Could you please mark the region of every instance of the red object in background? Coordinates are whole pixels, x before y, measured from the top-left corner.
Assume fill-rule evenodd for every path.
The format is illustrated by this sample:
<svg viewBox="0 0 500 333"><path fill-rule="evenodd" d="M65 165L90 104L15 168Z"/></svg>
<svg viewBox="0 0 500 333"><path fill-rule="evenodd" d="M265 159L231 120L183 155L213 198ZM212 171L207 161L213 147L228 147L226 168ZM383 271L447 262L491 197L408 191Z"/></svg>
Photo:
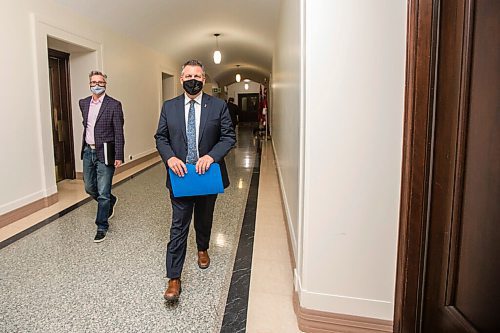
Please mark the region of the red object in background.
<svg viewBox="0 0 500 333"><path fill-rule="evenodd" d="M258 114L259 128L263 128L266 126L267 116L267 88L262 89L262 85L260 85L259 100L259 112Z"/></svg>

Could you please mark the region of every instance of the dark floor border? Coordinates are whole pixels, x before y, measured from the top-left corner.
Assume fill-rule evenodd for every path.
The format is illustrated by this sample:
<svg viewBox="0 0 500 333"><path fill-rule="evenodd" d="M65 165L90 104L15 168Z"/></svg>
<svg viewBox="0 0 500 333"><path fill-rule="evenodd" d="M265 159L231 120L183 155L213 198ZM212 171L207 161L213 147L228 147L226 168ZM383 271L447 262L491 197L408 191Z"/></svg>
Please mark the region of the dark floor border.
<svg viewBox="0 0 500 333"><path fill-rule="evenodd" d="M220 333L226 333L245 332L247 319L248 302L254 239L256 214L257 203L260 171L261 148L259 139L259 144L257 148L257 153L250 184L242 225L232 276L221 329Z"/></svg>
<svg viewBox="0 0 500 333"><path fill-rule="evenodd" d="M81 206L93 200L89 197L84 199L61 211L34 225L20 232L1 242L0 243L0 250L26 236L48 224L54 221ZM113 184L113 188L137 176L162 162L159 161L147 167Z"/></svg>

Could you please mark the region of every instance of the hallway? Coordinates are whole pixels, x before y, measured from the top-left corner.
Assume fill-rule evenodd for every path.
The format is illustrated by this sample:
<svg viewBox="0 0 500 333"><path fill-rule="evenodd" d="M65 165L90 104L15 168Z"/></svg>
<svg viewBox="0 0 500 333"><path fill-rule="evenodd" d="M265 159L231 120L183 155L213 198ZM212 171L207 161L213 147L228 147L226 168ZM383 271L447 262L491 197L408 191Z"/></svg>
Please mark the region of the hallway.
<svg viewBox="0 0 500 333"><path fill-rule="evenodd" d="M344 331L391 332L398 323L396 295L401 204L405 133L408 79L406 64L412 54L410 28L409 8L419 5L412 1L232 0L187 3L180 0L139 2L132 0L106 2L94 0L19 0L0 3L1 38L10 51L1 53L0 68L9 81L1 91L3 128L0 133L3 150L0 166L0 283L1 291L0 330L48 327L56 331L93 327L120 330L113 317L132 330L143 324L160 331L172 324L189 329L201 330L230 332L293 333L298 329L309 332ZM181 65L194 58L204 65L206 80L202 92L224 100L235 98L241 113L258 111L259 130L267 128L270 140L262 144L260 163L252 135L240 130L240 146L229 155L231 186L218 200L217 219L211 246L215 266L199 273L190 247L181 305L165 309L161 299L166 283L164 264L171 210L165 186L165 170L160 166L153 137L163 102L183 93ZM107 239L100 248L93 245L95 208L83 190L80 148L84 142L80 100L90 95L89 74L93 69L107 74L106 94L122 103L124 122L123 172L113 178L120 201ZM229 290L231 280L245 281L245 288ZM246 224L245 218L255 214L255 226ZM258 175L258 190L250 185ZM248 299L239 296L249 287ZM234 257L246 248L242 260Z"/></svg>
<svg viewBox="0 0 500 333"><path fill-rule="evenodd" d="M106 240L98 245L92 242L96 204L88 202L39 229L0 249L0 286L1 292L0 332L219 332L223 317L251 178L255 162L258 158L256 144L250 128L242 128L239 132L239 142L226 159L232 184L217 201L210 251L213 263L208 270L199 270L197 266L193 228L191 227L187 258L182 278L184 286L179 305L164 302L163 293L166 281L164 264L171 212L165 184L165 168L159 163L114 187L114 192L120 200ZM292 286L291 268L277 276L277 281L286 281L288 298L283 300L283 296L273 295L273 290L265 296L269 305L276 306L276 299L287 302L288 316L284 317L281 309L275 318L263 318L258 309L260 305L254 300L255 309L249 311L257 323L250 322L248 332L264 332L275 327L297 328L291 304ZM276 218L281 224L279 249L260 242L260 248L254 250L257 259L262 257L263 249L288 255L283 219ZM260 195L266 195L265 188L277 190L277 179L269 181L273 174L272 153L270 146L265 149L268 172ZM260 218L271 220L273 215L280 216L281 202L274 201L277 210L260 212ZM246 311L246 303L243 309L231 309L236 312ZM236 319L244 323L246 319L240 315ZM248 290L248 284L238 290ZM234 332L228 328L221 332Z"/></svg>

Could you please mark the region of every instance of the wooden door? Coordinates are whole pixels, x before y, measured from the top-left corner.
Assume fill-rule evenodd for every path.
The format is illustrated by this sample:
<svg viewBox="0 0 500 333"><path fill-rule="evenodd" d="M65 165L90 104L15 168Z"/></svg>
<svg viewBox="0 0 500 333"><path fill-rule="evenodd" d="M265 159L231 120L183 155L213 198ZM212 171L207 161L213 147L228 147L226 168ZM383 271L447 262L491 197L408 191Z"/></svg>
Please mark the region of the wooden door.
<svg viewBox="0 0 500 333"><path fill-rule="evenodd" d="M500 259L500 140L500 37L500 2L496 0L463 1L447 0L441 2L440 17L440 32L437 67L434 159L432 173L429 219L429 233L427 259L427 271L425 277L423 317L423 332L500 332Z"/></svg>
<svg viewBox="0 0 500 333"><path fill-rule="evenodd" d="M416 25L426 21L430 22L419 38L429 37L427 42L415 41L416 53L410 61L415 67L409 69L414 92L407 91L408 113L405 120L414 122L406 125L406 150L403 177L402 210L395 320L395 332L500 332L499 306L500 302L500 172L500 37L500 0L442 0L438 1L419 1L421 6Z"/></svg>
<svg viewBox="0 0 500 333"><path fill-rule="evenodd" d="M241 122L258 122L259 97L259 93L243 93L245 94L240 93L238 96L238 106L240 107L239 120Z"/></svg>
<svg viewBox="0 0 500 333"><path fill-rule="evenodd" d="M65 179L75 179L74 153L71 108L69 82L69 54L54 50L49 49L49 76L51 104L53 144L55 165L56 181L58 182Z"/></svg>

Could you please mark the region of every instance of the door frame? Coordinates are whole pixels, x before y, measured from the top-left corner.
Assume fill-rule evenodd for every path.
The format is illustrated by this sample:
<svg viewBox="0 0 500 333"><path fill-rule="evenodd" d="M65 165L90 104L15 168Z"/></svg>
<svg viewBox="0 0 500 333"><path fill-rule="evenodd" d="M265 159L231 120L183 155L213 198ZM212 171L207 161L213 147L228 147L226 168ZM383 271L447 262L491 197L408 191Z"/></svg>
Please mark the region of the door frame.
<svg viewBox="0 0 500 333"><path fill-rule="evenodd" d="M65 85L65 91L60 90L61 95L63 95L63 92L67 101L68 131L68 142L67 143L70 151L69 154L70 163L72 166L71 175L65 175L69 177L64 179L75 179L76 177L75 152L73 122L72 102L71 97L71 90L70 67L70 53L68 53L54 49L48 48L48 58L53 57L64 60L65 73L64 77ZM51 107L51 112L52 114L53 103L50 99ZM54 126L54 121L52 118L52 126ZM51 90L50 83L49 83L49 87ZM50 80L50 73L49 75L49 82ZM55 161L55 154L54 159Z"/></svg>
<svg viewBox="0 0 500 333"><path fill-rule="evenodd" d="M430 218L431 186L446 188L449 201L446 207L435 206L436 211L448 210L446 220L450 220L452 216L459 216L462 205L465 146L467 131L466 121L469 111L469 83L472 75L471 66L476 0L464 0L457 5L456 12L445 7L441 9L442 0L408 0L407 56L402 178L398 254L393 332L421 332L424 309L427 303L427 296L424 301L424 292L434 286L437 281L429 279L434 275L431 270L438 265L445 266L441 261L429 262L427 248L434 245L434 252L442 252L447 259L446 266L449 270L440 279L438 304L447 304L453 301L453 296L449 291L454 289L457 282L453 274L457 264L456 255L459 248L454 245L460 234L450 223L440 225L448 229L438 233L448 234L451 242L436 247L429 236L437 233L430 233ZM436 116L435 102L437 89L454 103L450 108L456 111L453 120L454 129L447 133L443 126L449 119L441 120L434 129ZM445 163L445 172L450 175L450 182L446 183L441 179L432 180L434 148L443 155L443 140L438 137L444 135L446 157L450 162ZM454 309L448 309L446 313L460 325L472 329ZM446 21L440 28L440 10L452 17L451 23ZM438 70L446 80L438 83L436 79ZM442 86L454 81L454 87L449 91ZM450 42L457 46L449 53L447 47ZM436 178L444 170L441 165L436 173ZM440 29L443 33L443 40L439 41ZM440 163L436 158L436 167ZM455 33L450 37L450 30ZM436 298L429 303L436 302Z"/></svg>
<svg viewBox="0 0 500 333"><path fill-rule="evenodd" d="M240 113L239 116L240 122L248 122L252 123L258 122L259 109L259 105L257 105L257 110L253 111L243 111L242 106L242 98L245 97L255 97L257 94L258 102L260 101L260 97L259 93L252 92L254 93L238 93L238 105L240 109ZM255 117L254 121L251 119Z"/></svg>
<svg viewBox="0 0 500 333"><path fill-rule="evenodd" d="M439 19L439 0L408 0L407 42L406 63L406 79L403 143L403 152L399 231L393 332L420 332L423 297L423 285L425 270L425 254L428 224L427 216L431 174L433 131L434 121L434 100L438 29Z"/></svg>

